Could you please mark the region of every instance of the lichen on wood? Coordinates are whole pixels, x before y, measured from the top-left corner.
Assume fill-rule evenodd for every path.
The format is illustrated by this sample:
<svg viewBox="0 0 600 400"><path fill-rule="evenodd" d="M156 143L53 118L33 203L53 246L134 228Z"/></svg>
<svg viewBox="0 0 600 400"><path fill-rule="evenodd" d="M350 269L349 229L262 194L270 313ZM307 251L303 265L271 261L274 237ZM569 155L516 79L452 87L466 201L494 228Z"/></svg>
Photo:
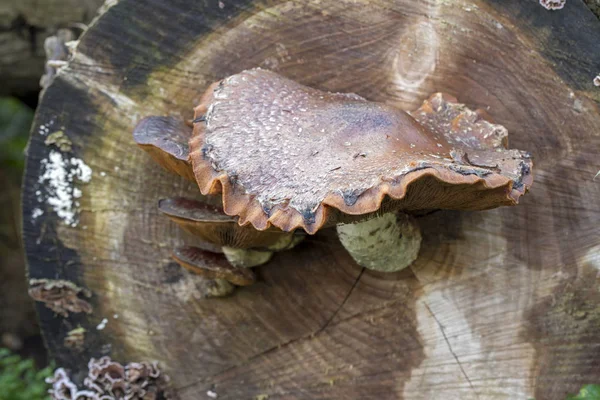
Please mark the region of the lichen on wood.
<svg viewBox="0 0 600 400"><path fill-rule="evenodd" d="M548 10L558 10L562 9L565 5L566 4L566 0L539 0L539 2L542 6Z"/></svg>
<svg viewBox="0 0 600 400"><path fill-rule="evenodd" d="M82 350L85 340L86 329L82 327L78 327L68 332L63 342L65 347L69 349Z"/></svg>
<svg viewBox="0 0 600 400"><path fill-rule="evenodd" d="M47 145L51 145L55 146L62 152L70 152L72 149L72 143L66 134L61 130L49 133L44 142Z"/></svg>
<svg viewBox="0 0 600 400"><path fill-rule="evenodd" d="M30 279L29 295L35 300L43 303L56 313L64 317L68 317L69 313L79 313L83 312L88 314L92 312L92 307L85 298L91 297L91 293L88 289L79 287L72 282L64 280L38 279Z"/></svg>
<svg viewBox="0 0 600 400"><path fill-rule="evenodd" d="M47 379L47 383L52 385L49 392L53 400L174 400L178 397L169 387L170 378L158 367L158 362L132 362L125 365L112 361L110 357L103 357L99 359L92 358L88 364L88 373L84 380L83 388L79 388L69 377L66 370L60 367L56 370L53 377Z"/></svg>

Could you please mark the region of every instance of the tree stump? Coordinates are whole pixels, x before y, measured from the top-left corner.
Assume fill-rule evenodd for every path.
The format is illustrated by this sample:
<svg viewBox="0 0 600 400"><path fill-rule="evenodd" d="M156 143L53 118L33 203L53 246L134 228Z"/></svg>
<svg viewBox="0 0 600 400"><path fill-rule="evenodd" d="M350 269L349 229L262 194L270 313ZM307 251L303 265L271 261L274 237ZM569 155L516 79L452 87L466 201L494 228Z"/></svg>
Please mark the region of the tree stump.
<svg viewBox="0 0 600 400"><path fill-rule="evenodd" d="M105 0L45 0L41 2L34 0L3 0L0 6L0 76L4 77L0 91L0 95L15 94L22 95L32 92L38 92L40 88L40 77L44 71L44 66L46 59L44 40L54 34L60 28L74 28L90 21Z"/></svg>
<svg viewBox="0 0 600 400"><path fill-rule="evenodd" d="M561 11L547 11L535 0L393 1L365 0L261 1L257 0L157 1L121 0L101 17L82 38L69 65L60 72L43 97L32 131L24 190L24 236L31 279L67 280L81 289L78 299L90 304L61 317L40 301L37 307L47 345L58 364L80 379L90 358L107 355L122 362L156 360L165 368L182 399L203 399L211 389L221 399L307 399L559 399L600 378L600 271L600 179L593 180L600 167L600 90L591 82L600 71L600 23L581 0L570 0ZM201 279L184 271L170 259L170 249L195 241L157 212L157 199L169 196L200 197L196 186L162 170L132 141L132 129L146 115L177 115L188 119L208 83L258 65L310 86L335 92L350 92L412 111L432 92L445 91L473 108L483 108L509 131L510 146L534 153L535 184L518 206L482 212L440 211L418 218L424 241L418 258L409 269L390 275L359 268L341 246L333 232L320 232L292 250L276 254L269 263L257 269L260 281L225 298L201 298ZM81 347L65 347L67 333L80 326L87 330Z"/></svg>

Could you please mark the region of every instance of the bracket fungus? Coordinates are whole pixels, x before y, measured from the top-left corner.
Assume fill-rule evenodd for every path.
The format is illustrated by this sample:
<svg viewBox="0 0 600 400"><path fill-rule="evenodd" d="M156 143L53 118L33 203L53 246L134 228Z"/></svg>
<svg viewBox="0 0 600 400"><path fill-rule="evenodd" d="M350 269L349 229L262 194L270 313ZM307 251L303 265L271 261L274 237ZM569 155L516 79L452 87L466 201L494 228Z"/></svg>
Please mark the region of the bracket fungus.
<svg viewBox="0 0 600 400"><path fill-rule="evenodd" d="M515 205L532 183L532 159L527 152L507 149L507 129L491 122L485 112L471 110L451 96L439 93L433 95L416 111L406 112L382 103L371 102L355 94L330 93L307 87L269 71L253 68L210 85L195 110L193 129L183 129L184 124L162 117L147 117L138 124L134 133L135 140L165 168L187 178L193 176L203 195L222 196L222 210L182 199L166 199L159 203L160 210L190 232L203 239L222 246L227 257L234 266L252 266L266 262L268 258L253 260L255 251L277 251L292 247L301 236L293 232L315 233L322 228L335 226L343 245L361 266L382 271L397 271L411 264L417 257L421 239L418 227L410 214L437 209L484 210L506 205Z"/></svg>
<svg viewBox="0 0 600 400"><path fill-rule="evenodd" d="M93 295L88 289L79 287L72 282L64 280L40 279L30 279L29 283L30 287L28 291L29 295L36 301L42 302L49 308L57 314L66 318L71 313L79 313L83 312L88 314L92 313L92 305L84 298L89 298Z"/></svg>
<svg viewBox="0 0 600 400"><path fill-rule="evenodd" d="M539 0L540 5L541 5L548 10L558 10L563 9L566 3L566 0Z"/></svg>
<svg viewBox="0 0 600 400"><path fill-rule="evenodd" d="M99 359L92 358L88 363L88 374L83 380L83 388L78 387L71 379L64 368L58 368L52 377L46 379L46 383L52 385L48 392L52 400L114 400L118 399L141 400L174 399L179 398L171 386L169 377L161 370L156 362L133 362L123 365L106 356Z"/></svg>

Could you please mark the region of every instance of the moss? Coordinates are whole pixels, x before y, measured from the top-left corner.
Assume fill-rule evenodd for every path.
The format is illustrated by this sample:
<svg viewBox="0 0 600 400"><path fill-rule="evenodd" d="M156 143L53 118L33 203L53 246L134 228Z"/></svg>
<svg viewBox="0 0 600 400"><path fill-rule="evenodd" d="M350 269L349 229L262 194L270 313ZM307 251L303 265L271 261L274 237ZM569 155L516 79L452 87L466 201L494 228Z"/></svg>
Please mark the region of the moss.
<svg viewBox="0 0 600 400"><path fill-rule="evenodd" d="M574 395L569 395L566 400L600 400L600 385L596 385L590 384L591 385L586 385L582 387L578 394Z"/></svg>
<svg viewBox="0 0 600 400"><path fill-rule="evenodd" d="M6 349L0 348L0 398L3 400L44 400L49 399L47 392L48 386L44 380L52 375L53 365L38 371L32 359L24 359Z"/></svg>
<svg viewBox="0 0 600 400"><path fill-rule="evenodd" d="M33 111L15 98L0 98L0 147L2 150L0 153L0 168L8 167L13 168L20 173L24 166L24 151L27 141L29 131L33 118Z"/></svg>

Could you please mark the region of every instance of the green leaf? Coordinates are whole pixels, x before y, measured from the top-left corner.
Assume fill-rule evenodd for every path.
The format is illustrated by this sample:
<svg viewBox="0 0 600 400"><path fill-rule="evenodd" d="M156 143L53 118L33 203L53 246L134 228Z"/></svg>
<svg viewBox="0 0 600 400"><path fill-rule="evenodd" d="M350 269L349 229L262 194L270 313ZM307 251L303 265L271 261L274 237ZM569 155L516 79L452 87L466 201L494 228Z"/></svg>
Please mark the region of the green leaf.
<svg viewBox="0 0 600 400"><path fill-rule="evenodd" d="M4 348L0 348L0 400L50 400L47 391L50 386L44 382L46 378L51 376L55 366L51 365L41 370L37 370L32 359L24 359Z"/></svg>
<svg viewBox="0 0 600 400"><path fill-rule="evenodd" d="M600 385L596 384L590 384L582 387L577 395L569 395L566 400L600 400Z"/></svg>
<svg viewBox="0 0 600 400"><path fill-rule="evenodd" d="M0 167L10 167L21 170L24 166L24 150L26 146L30 129L33 119L33 111L28 107L15 98L6 97L0 99Z"/></svg>

